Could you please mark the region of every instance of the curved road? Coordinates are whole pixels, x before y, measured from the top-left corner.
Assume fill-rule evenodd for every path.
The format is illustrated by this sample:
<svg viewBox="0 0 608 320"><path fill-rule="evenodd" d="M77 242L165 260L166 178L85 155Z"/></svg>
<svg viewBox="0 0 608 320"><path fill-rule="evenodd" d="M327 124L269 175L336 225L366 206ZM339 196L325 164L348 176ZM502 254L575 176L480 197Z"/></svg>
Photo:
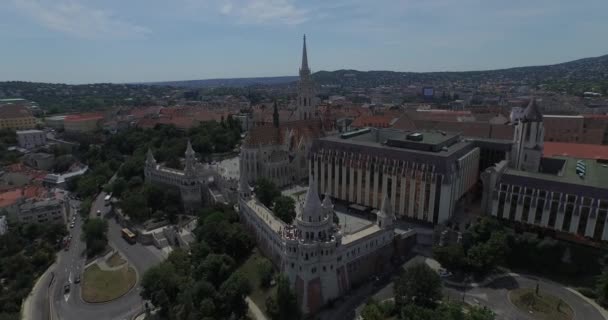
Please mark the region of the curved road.
<svg viewBox="0 0 608 320"><path fill-rule="evenodd" d="M535 288L538 282L541 293L546 292L560 298L569 304L574 312L574 319L579 320L600 320L605 319L597 309L579 296L557 283L524 275L506 275L506 276L495 280L487 285L479 287L467 289L464 293L466 302L483 306L486 306L496 312L498 319L521 320L533 319L530 315L521 311L517 308L509 301L508 294L509 290L522 287ZM443 293L453 299L462 300L463 290L460 288L446 286Z"/></svg>
<svg viewBox="0 0 608 320"><path fill-rule="evenodd" d="M80 219L78 219L77 224L73 230L73 240L69 252L62 251L59 255L55 272L55 280L51 288L51 313L55 319L70 320L91 319L102 320L129 319L143 310L143 301L140 296L139 281L131 291L124 296L114 301L100 304L92 304L84 302L80 296L80 285L73 283L76 275L81 274L85 263L85 244L80 241ZM110 245L120 251L137 271L139 278L149 268L159 263L162 259L160 255L140 244L130 245L121 238L121 227L113 219L109 219L108 241ZM94 215L97 210L101 210L104 217L110 209L104 205L104 197L107 195L103 192L98 195L92 206L91 211ZM64 294L64 288L65 283L71 283L71 289L68 294Z"/></svg>

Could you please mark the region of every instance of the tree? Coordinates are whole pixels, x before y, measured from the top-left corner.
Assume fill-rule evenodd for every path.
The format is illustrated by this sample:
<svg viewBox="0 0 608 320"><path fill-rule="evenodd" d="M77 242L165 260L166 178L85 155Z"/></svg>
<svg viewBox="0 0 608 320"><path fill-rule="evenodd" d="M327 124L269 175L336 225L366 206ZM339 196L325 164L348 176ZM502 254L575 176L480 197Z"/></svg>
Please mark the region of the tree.
<svg viewBox="0 0 608 320"><path fill-rule="evenodd" d="M296 216L295 205L295 201L292 197L286 196L279 196L274 199L274 204L273 211L275 215L283 221L288 224L292 223Z"/></svg>
<svg viewBox="0 0 608 320"><path fill-rule="evenodd" d="M606 305L608 305L608 267L606 267L602 273L598 278L597 284L596 287L596 292L599 300L601 304Z"/></svg>
<svg viewBox="0 0 608 320"><path fill-rule="evenodd" d="M469 249L467 253L467 260L470 267L475 271L479 273L486 273L494 269L495 267L504 262L505 257L509 250L506 239L506 234L503 232L494 232L486 242L481 242L476 244Z"/></svg>
<svg viewBox="0 0 608 320"><path fill-rule="evenodd" d="M438 262L444 267L450 270L459 270L466 265L466 260L464 250L461 244L455 244L454 245L442 246L435 246L433 249L433 255Z"/></svg>
<svg viewBox="0 0 608 320"><path fill-rule="evenodd" d="M210 254L196 267L194 276L196 280L204 280L212 284L217 287L228 278L232 272L236 269L236 263L231 257L225 254Z"/></svg>
<svg viewBox="0 0 608 320"><path fill-rule="evenodd" d="M496 316L494 312L489 309L485 307L472 306L469 308L469 312L466 318L466 320L494 320Z"/></svg>
<svg viewBox="0 0 608 320"><path fill-rule="evenodd" d="M441 291L442 289L441 281L438 274L427 265L422 263L413 266L405 270L395 282L395 303L399 309L408 304L414 304L423 307L433 307L441 299L442 295Z"/></svg>
<svg viewBox="0 0 608 320"><path fill-rule="evenodd" d="M264 178L260 178L256 183L255 189L255 193L258 199L267 207L271 207L272 203L274 199L280 196L280 192L276 185L272 182Z"/></svg>
<svg viewBox="0 0 608 320"><path fill-rule="evenodd" d="M251 289L250 285L245 277L240 273L238 272L233 274L220 286L219 291L220 296L223 303L221 309L223 310L223 314L228 316L232 315L234 317L225 317L230 318L241 319L248 313L248 306L245 299L248 294L250 293Z"/></svg>
<svg viewBox="0 0 608 320"><path fill-rule="evenodd" d="M124 191L126 191L127 187L127 183L125 179L121 177L117 177L113 182L111 188L111 189L113 196L120 199Z"/></svg>
<svg viewBox="0 0 608 320"><path fill-rule="evenodd" d="M284 276L279 276L277 283L277 290L275 296L267 298L266 304L267 312L272 320L292 319L297 320L301 319L301 311L298 304L296 296L292 289L290 287L288 279Z"/></svg>
<svg viewBox="0 0 608 320"><path fill-rule="evenodd" d="M274 271L273 268L272 263L267 259L263 259L257 263L257 271L259 275L260 280L260 284L259 285L263 288L269 288L271 283Z"/></svg>
<svg viewBox="0 0 608 320"><path fill-rule="evenodd" d="M106 247L107 243L107 234L108 226L106 221L102 219L92 218L93 219L88 219L82 227L83 231L82 237L86 244L87 248L87 256L90 257L102 252Z"/></svg>
<svg viewBox="0 0 608 320"><path fill-rule="evenodd" d="M393 315L394 309L394 304L391 302L382 302L380 303L372 299L370 299L366 304L363 309L361 313L361 317L365 320L383 320L388 318Z"/></svg>

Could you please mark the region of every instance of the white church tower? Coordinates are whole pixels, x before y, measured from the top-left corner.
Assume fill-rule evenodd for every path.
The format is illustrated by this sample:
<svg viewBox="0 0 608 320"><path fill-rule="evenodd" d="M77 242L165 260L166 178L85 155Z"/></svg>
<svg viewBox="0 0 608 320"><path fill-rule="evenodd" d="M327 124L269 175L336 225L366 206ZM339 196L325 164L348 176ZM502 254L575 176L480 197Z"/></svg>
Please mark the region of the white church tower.
<svg viewBox="0 0 608 320"><path fill-rule="evenodd" d="M300 79L299 81L295 115L298 120L305 120L312 119L315 114L315 103L314 86L311 75L311 71L308 65L306 42L306 37L304 34L303 42L302 63L299 72Z"/></svg>
<svg viewBox="0 0 608 320"><path fill-rule="evenodd" d="M543 124L543 117L535 98L532 98L525 110L520 120L515 126L515 131L511 165L515 169L532 172L538 172L543 152L544 129Z"/></svg>

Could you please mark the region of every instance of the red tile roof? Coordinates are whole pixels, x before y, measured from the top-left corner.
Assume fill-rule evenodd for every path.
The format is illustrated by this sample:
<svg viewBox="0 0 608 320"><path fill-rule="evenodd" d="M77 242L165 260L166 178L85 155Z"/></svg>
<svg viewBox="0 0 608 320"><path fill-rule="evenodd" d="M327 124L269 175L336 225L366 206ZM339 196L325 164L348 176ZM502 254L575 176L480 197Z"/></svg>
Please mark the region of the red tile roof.
<svg viewBox="0 0 608 320"><path fill-rule="evenodd" d="M25 107L20 105L17 105L9 104L7 105L1 105L0 108L0 118L16 118L31 117L32 115L31 111Z"/></svg>
<svg viewBox="0 0 608 320"><path fill-rule="evenodd" d="M608 145L579 144L573 143L551 142L545 142L544 145L543 155L547 157L554 156L569 156L577 158L586 159L604 159L608 160Z"/></svg>
<svg viewBox="0 0 608 320"><path fill-rule="evenodd" d="M71 121L75 122L78 121L99 120L103 119L103 114L99 113L83 113L79 114L75 114L67 115L64 120L65 121Z"/></svg>
<svg viewBox="0 0 608 320"><path fill-rule="evenodd" d="M20 189L15 189L13 190L12 190L0 193L0 208L10 206L16 203L22 196L22 190Z"/></svg>
<svg viewBox="0 0 608 320"><path fill-rule="evenodd" d="M389 127L394 117L389 115L374 115L372 116L361 116L355 119L351 125L352 127L356 128L369 127L384 128Z"/></svg>

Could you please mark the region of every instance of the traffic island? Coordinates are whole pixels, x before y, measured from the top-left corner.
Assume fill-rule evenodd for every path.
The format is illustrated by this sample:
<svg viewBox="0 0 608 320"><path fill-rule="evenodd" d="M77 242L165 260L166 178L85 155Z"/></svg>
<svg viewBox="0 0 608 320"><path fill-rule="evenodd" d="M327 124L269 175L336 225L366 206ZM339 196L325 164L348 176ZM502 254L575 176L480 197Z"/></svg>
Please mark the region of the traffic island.
<svg viewBox="0 0 608 320"><path fill-rule="evenodd" d="M102 270L99 265L95 263L85 269L82 281L82 298L85 302L94 303L100 303L112 301L124 295L133 288L137 280L137 275L134 269L127 264L120 267L107 270Z"/></svg>
<svg viewBox="0 0 608 320"><path fill-rule="evenodd" d="M530 316L534 319L543 320L569 320L573 319L573 310L566 302L559 298L537 289L531 288L520 288L509 291L509 300L519 309Z"/></svg>

